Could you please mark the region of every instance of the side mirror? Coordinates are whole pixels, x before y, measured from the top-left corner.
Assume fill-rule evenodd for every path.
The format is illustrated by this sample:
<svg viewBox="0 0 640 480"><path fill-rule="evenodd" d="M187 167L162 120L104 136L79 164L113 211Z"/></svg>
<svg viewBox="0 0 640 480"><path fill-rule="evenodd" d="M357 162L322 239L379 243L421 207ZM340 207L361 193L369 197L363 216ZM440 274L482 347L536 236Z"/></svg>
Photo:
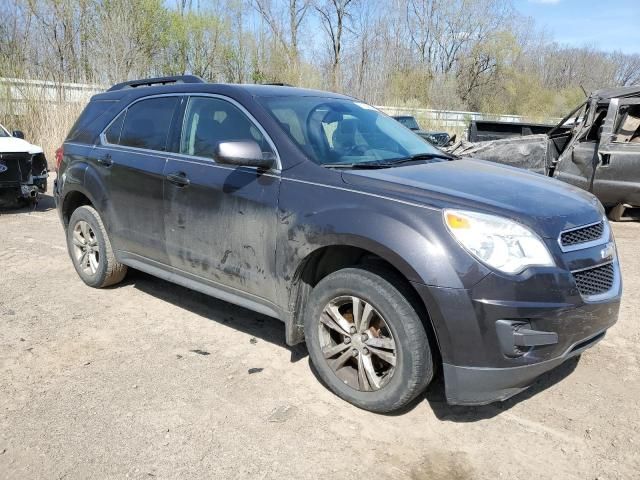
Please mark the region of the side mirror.
<svg viewBox="0 0 640 480"><path fill-rule="evenodd" d="M12 136L16 138L23 139L25 138L24 134L22 131L18 130L14 130L12 133Z"/></svg>
<svg viewBox="0 0 640 480"><path fill-rule="evenodd" d="M221 142L218 146L215 152L215 159L218 163L239 166L248 166L257 167L263 169L269 169L275 164L275 157L273 153L267 153L262 151L258 143L254 141L235 141L233 142Z"/></svg>

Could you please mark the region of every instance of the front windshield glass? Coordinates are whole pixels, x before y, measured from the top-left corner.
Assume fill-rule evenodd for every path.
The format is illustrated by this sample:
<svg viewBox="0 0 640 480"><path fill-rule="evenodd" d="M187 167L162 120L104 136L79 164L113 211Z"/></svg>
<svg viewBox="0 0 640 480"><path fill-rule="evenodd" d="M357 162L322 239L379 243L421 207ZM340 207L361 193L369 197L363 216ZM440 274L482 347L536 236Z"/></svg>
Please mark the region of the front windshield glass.
<svg viewBox="0 0 640 480"><path fill-rule="evenodd" d="M261 102L295 143L316 163L322 165L352 165L379 162L387 163L422 155L442 156L444 154L429 143L394 120L367 104L343 99L312 97L262 97Z"/></svg>
<svg viewBox="0 0 640 480"><path fill-rule="evenodd" d="M0 126L0 137L9 137L11 136L7 130L1 125Z"/></svg>

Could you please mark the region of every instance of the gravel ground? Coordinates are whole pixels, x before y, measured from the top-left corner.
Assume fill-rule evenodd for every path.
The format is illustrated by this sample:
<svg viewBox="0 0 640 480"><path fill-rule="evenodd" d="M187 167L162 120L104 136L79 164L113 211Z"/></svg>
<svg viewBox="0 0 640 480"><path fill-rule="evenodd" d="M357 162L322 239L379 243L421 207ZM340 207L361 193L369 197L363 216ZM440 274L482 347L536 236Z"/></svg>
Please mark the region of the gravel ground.
<svg viewBox="0 0 640 480"><path fill-rule="evenodd" d="M22 479L161 478L277 478L312 479L323 478L454 479L640 479L639 359L640 355L639 297L635 293L640 288L639 223L615 224L626 291L618 323L598 345L539 380L530 390L506 402L479 408L451 407L444 402L442 383L436 383L410 410L389 417L358 410L329 393L315 377L304 347L289 348L284 344L284 326L276 321L137 272L130 274L122 285L105 291L87 288L77 276L66 253L64 238L51 197L45 197L36 210L0 211L0 478Z"/></svg>

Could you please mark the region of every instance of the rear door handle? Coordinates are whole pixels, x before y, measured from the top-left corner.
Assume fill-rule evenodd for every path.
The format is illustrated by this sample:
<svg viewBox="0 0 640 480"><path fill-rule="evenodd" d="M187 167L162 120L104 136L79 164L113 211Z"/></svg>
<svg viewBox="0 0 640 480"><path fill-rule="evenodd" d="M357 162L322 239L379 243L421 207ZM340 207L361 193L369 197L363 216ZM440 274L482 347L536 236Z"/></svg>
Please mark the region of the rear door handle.
<svg viewBox="0 0 640 480"><path fill-rule="evenodd" d="M185 187L189 185L190 184L190 180L189 180L184 172L175 172L177 173L172 173L167 175L166 178L168 181L180 187Z"/></svg>
<svg viewBox="0 0 640 480"><path fill-rule="evenodd" d="M112 154L105 154L104 156L100 157L97 158L97 162L101 165L107 167L108 167L112 166L113 162L111 155Z"/></svg>

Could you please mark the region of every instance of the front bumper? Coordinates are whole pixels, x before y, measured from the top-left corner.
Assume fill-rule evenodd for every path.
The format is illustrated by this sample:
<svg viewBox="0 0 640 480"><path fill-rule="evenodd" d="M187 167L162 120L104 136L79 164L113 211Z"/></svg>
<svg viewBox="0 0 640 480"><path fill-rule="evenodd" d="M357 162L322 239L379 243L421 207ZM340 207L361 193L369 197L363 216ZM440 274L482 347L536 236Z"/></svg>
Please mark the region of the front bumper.
<svg viewBox="0 0 640 480"><path fill-rule="evenodd" d="M571 273L557 269L545 273L535 272L517 279L491 274L470 289L441 288L414 283L429 312L442 358L447 401L451 404L480 405L507 399L530 386L536 378L597 343L617 320L622 287L619 280L606 297L598 301L586 301L577 290ZM619 270L616 260L617 275Z"/></svg>
<svg viewBox="0 0 640 480"><path fill-rule="evenodd" d="M600 332L572 345L563 355L549 360L522 366L499 368L475 367L464 367L443 363L446 394L448 403L458 405L483 405L498 401L503 401L525 390L541 375L555 368L569 359L578 355L598 342L605 336L606 330Z"/></svg>

